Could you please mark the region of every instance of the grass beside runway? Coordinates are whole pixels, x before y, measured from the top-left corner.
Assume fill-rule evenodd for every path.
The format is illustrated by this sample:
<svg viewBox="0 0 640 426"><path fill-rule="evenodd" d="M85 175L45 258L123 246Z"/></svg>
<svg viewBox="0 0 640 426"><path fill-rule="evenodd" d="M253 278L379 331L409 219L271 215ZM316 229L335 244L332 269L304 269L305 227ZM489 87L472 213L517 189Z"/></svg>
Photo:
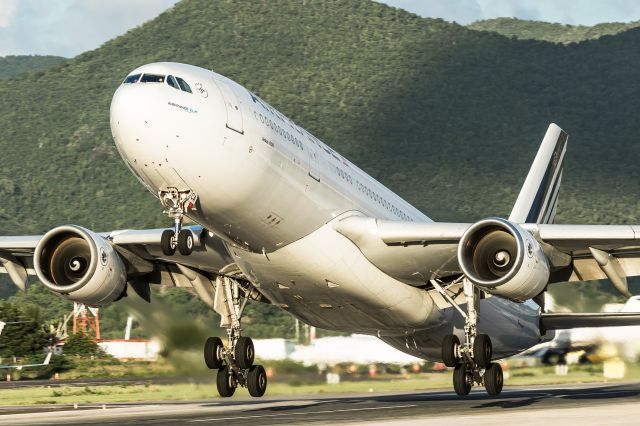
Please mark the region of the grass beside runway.
<svg viewBox="0 0 640 426"><path fill-rule="evenodd" d="M88 386L35 387L0 390L0 405L69 404L85 404L173 400L197 400L218 398L213 380L209 383L145 384L124 384ZM415 391L439 389L451 390L451 372L385 376L374 380L342 381L339 385L282 383L272 379L266 394L272 396L348 393L359 394L373 392L388 392ZM555 376L553 367L522 368L508 370L509 377L505 381L507 386L524 386L542 384L598 383L606 381L602 374L602 365L570 366L568 376ZM640 380L640 366L636 364L628 364L624 380ZM243 389L239 389L235 396L248 397L248 392ZM607 380L612 383L617 380Z"/></svg>

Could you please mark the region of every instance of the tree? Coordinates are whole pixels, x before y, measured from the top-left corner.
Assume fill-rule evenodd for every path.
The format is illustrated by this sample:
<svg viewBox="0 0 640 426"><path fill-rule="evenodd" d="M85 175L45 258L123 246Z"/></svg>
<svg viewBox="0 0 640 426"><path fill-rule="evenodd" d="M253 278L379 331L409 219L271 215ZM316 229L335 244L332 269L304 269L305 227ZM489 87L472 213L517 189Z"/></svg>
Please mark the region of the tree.
<svg viewBox="0 0 640 426"><path fill-rule="evenodd" d="M105 356L104 352L92 337L79 332L68 337L64 346L64 353L67 355L90 356Z"/></svg>
<svg viewBox="0 0 640 426"><path fill-rule="evenodd" d="M6 324L0 337L0 357L22 357L39 354L48 343L48 339L42 323L38 319L39 316L38 307L34 305L20 305L5 301L0 303L0 319Z"/></svg>

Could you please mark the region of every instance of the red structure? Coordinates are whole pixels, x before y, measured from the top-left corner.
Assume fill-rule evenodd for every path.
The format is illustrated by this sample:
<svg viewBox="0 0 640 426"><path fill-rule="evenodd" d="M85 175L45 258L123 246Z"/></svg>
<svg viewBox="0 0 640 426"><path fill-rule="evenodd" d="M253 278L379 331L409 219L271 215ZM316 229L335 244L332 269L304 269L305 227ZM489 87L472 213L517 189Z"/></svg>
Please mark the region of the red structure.
<svg viewBox="0 0 640 426"><path fill-rule="evenodd" d="M86 305L78 303L74 303L73 320L73 334L80 332L86 335L92 336L96 341L100 339L99 308L87 307Z"/></svg>

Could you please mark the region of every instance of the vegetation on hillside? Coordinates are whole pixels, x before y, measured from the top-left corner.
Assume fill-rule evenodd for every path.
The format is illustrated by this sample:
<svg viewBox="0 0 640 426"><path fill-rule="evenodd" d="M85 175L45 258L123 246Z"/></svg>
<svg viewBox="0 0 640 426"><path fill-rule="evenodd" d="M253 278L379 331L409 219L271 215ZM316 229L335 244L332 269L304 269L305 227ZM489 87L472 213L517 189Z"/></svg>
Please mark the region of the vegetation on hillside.
<svg viewBox="0 0 640 426"><path fill-rule="evenodd" d="M55 56L23 55L10 56L0 57L0 80L12 78L28 72L42 70L52 67L66 60L66 58Z"/></svg>
<svg viewBox="0 0 640 426"><path fill-rule="evenodd" d="M603 36L614 35L635 28L640 27L640 21L636 21L627 23L603 23L592 26L572 25L535 21L531 21L514 18L496 18L487 20L477 21L467 26L468 29L498 33L507 37L512 37L524 40L528 39L545 41L564 44L581 42L586 40L597 39Z"/></svg>
<svg viewBox="0 0 640 426"><path fill-rule="evenodd" d="M571 133L560 198L558 222L640 223L640 149L636 117L640 104L637 70L640 66L640 30L631 30L609 37L566 45L506 38L492 32L480 32L436 19L427 19L367 0L279 1L276 6L271 2L184 0L157 18L93 50L54 67L0 83L0 198L0 234L40 233L62 223L74 223L98 230L169 225L157 200L136 181L117 154L109 129L109 106L112 93L130 70L142 64L157 61L185 62L214 70L246 86L436 220L471 221L490 215L507 216L549 122L554 121Z"/></svg>

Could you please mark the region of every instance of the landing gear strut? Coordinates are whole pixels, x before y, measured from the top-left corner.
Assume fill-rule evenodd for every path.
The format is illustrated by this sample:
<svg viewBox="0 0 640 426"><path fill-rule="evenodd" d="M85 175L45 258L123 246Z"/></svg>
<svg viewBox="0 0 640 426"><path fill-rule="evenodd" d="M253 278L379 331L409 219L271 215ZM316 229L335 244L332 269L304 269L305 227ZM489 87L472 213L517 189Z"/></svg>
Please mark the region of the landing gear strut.
<svg viewBox="0 0 640 426"><path fill-rule="evenodd" d="M192 253L194 245L194 238L192 232L187 229L182 229L182 223L185 215L189 210L194 210L198 197L196 193L192 191L179 191L175 188L170 188L166 191L160 191L158 195L163 205L167 209L163 212L174 220L174 226L172 230L166 230L162 233L161 240L161 246L163 254L167 256L175 255L176 248L181 255L188 255Z"/></svg>
<svg viewBox="0 0 640 426"><path fill-rule="evenodd" d="M464 332L464 340L461 344L459 337L452 334L444 337L442 345L442 358L445 365L449 367L454 367L453 382L455 392L461 396L467 396L474 385L483 385L490 395L499 395L503 386L503 375L501 366L497 363L492 363L492 344L489 335L477 334L477 328L479 308L480 292L467 278L463 278L463 289L466 301L466 313L461 309L456 302L446 291L437 280L430 281L434 287L465 319Z"/></svg>
<svg viewBox="0 0 640 426"><path fill-rule="evenodd" d="M245 307L250 298L254 298L253 289L249 287L243 287L240 282L231 277L219 276L216 280L216 288L214 300L215 309L221 316L221 326L227 329L227 344L225 345L220 337L209 337L205 343L204 350L204 357L206 365L211 369L217 369L217 389L220 397L229 397L233 395L237 387L246 387L252 397L260 397L264 395L267 385L267 377L265 369L260 365L254 365L255 351L252 340L248 337L242 336L241 319Z"/></svg>

